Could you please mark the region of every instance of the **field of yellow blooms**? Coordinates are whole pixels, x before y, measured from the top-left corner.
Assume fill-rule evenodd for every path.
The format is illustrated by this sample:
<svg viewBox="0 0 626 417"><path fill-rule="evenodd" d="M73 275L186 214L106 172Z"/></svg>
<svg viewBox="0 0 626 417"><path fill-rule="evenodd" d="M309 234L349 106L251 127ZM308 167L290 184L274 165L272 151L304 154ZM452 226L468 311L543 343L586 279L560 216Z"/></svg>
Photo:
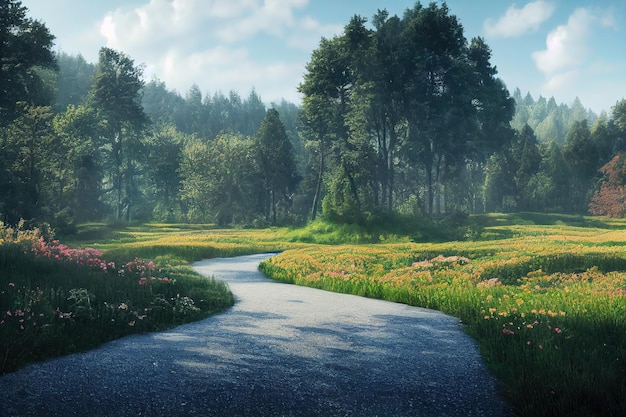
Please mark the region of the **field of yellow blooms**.
<svg viewBox="0 0 626 417"><path fill-rule="evenodd" d="M499 225L496 217L491 226L485 228L480 241L431 244L404 243L349 246L327 246L315 245L288 250L266 261L261 267L264 273L276 279L297 284L379 298L439 310L460 318L465 330L476 339L489 367L502 382L503 393L521 416L610 416L626 415L626 269L626 223L594 220L594 227L569 226L561 222L547 225Z"/></svg>

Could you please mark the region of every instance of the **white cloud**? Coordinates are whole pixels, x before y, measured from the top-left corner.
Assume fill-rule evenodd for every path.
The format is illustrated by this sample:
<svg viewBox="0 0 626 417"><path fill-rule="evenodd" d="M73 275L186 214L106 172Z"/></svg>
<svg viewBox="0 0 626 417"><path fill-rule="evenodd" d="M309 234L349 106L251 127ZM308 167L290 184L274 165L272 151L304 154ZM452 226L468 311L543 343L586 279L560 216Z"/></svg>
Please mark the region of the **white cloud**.
<svg viewBox="0 0 626 417"><path fill-rule="evenodd" d="M268 102L279 101L284 98L293 102L298 102L299 98L296 88L304 71L302 64L291 64L282 62L266 64L260 64L252 60L245 48L231 49L221 46L216 48L188 55L183 55L176 51L170 51L162 58L156 75L170 87L175 89L183 94L195 83L199 85L204 93L226 92L233 90L245 95L254 87L259 95Z"/></svg>
<svg viewBox="0 0 626 417"><path fill-rule="evenodd" d="M546 50L534 52L532 56L538 69L546 74L552 74L560 70L582 64L589 53L587 42L587 37L590 32L591 27L597 18L587 9L579 8L570 16L567 24L559 26L553 31L548 34L546 41Z"/></svg>
<svg viewBox="0 0 626 417"><path fill-rule="evenodd" d="M492 37L516 37L524 34L528 32L537 30L542 23L551 17L555 9L554 5L548 2L540 0L526 4L522 9L518 8L514 5L508 8L504 16L494 23L493 19L487 19L484 23L484 29L487 36Z"/></svg>
<svg viewBox="0 0 626 417"><path fill-rule="evenodd" d="M254 86L264 100L275 101L282 97L299 102L296 90L304 72L303 55L315 48L322 36L331 36L341 31L342 26L324 25L306 14L305 9L310 0L170 0L146 0L142 5L132 8L121 7L107 14L102 21L99 32L106 40L107 46L125 52L138 63L145 63L147 78L155 76L183 94L194 82L205 92L227 91L234 90L244 94ZM269 36L270 42L262 45L258 41L260 35ZM261 48L268 48L267 54Z"/></svg>
<svg viewBox="0 0 626 417"><path fill-rule="evenodd" d="M571 101L578 95L585 106L589 106L597 112L602 110L602 102L606 103L606 98L619 95L617 85L622 84L621 78L623 64L600 59L595 51L599 45L592 44L592 39L601 43L601 38L596 35L599 28L616 28L616 24L609 14L598 9L586 8L578 8L571 14L566 24L557 27L546 36L546 50L536 51L532 55L536 68L546 76L545 81L541 88L542 94L557 96L564 100Z"/></svg>

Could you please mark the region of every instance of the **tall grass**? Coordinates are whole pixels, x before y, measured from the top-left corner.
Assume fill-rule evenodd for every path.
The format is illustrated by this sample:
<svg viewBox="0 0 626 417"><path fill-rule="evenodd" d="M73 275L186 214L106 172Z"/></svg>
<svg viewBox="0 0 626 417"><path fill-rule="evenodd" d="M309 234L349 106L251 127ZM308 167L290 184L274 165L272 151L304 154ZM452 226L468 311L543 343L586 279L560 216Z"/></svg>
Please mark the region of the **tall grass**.
<svg viewBox="0 0 626 417"><path fill-rule="evenodd" d="M626 242L626 232L611 225L601 228L569 226L563 223L542 225L529 224L521 226L498 221L498 226L486 227L484 236L502 235L505 230L510 237L506 239L430 244L403 243L379 245L341 246L313 246L290 250L264 262L260 268L265 274L278 280L335 291L355 294L436 309L460 318L466 331L476 339L487 364L502 383L502 392L521 416L626 416L626 261L622 248L609 242ZM599 218L589 222L597 227Z"/></svg>
<svg viewBox="0 0 626 417"><path fill-rule="evenodd" d="M103 342L128 334L165 329L183 323L200 319L231 306L234 302L232 294L224 283L198 276L182 259L168 255L156 256L154 262L131 256L129 252L120 253L117 261L104 260L100 251L93 249L72 249L57 242L45 242L38 230L9 229L0 224L0 373L10 372L30 362L91 348Z"/></svg>

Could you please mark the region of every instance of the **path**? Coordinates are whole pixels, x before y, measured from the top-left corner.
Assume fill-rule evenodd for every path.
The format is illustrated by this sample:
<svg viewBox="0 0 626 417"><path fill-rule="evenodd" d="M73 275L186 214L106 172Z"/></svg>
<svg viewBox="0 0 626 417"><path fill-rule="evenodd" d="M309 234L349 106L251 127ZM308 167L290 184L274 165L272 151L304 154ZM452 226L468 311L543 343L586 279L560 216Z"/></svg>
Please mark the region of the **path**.
<svg viewBox="0 0 626 417"><path fill-rule="evenodd" d="M258 263L269 255L255 255L198 262L194 266L198 272L227 281L238 300L232 309L202 321L181 326L166 332L133 336L114 341L92 351L39 363L0 378L0 416L394 416L505 416L506 406L495 393L495 382L486 371L473 340L461 331L457 320L438 312L392 303L272 282L257 271Z"/></svg>

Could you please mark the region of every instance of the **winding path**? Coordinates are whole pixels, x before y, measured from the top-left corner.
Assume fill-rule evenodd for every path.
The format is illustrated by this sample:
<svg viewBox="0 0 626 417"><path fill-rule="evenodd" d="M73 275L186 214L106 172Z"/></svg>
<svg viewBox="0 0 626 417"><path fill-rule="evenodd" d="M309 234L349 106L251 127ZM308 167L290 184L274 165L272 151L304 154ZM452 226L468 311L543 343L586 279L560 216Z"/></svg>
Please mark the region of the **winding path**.
<svg viewBox="0 0 626 417"><path fill-rule="evenodd" d="M32 365L17 372L0 377L0 416L364 416L510 416L507 405L496 395L495 382L485 369L473 340L461 331L457 320L438 312L392 303L272 282L257 271L258 263L270 255L256 255L235 258L203 261L193 264L196 271L227 281L238 300L232 309L202 321L181 326L166 332L133 336L114 341L90 352L72 355Z"/></svg>

